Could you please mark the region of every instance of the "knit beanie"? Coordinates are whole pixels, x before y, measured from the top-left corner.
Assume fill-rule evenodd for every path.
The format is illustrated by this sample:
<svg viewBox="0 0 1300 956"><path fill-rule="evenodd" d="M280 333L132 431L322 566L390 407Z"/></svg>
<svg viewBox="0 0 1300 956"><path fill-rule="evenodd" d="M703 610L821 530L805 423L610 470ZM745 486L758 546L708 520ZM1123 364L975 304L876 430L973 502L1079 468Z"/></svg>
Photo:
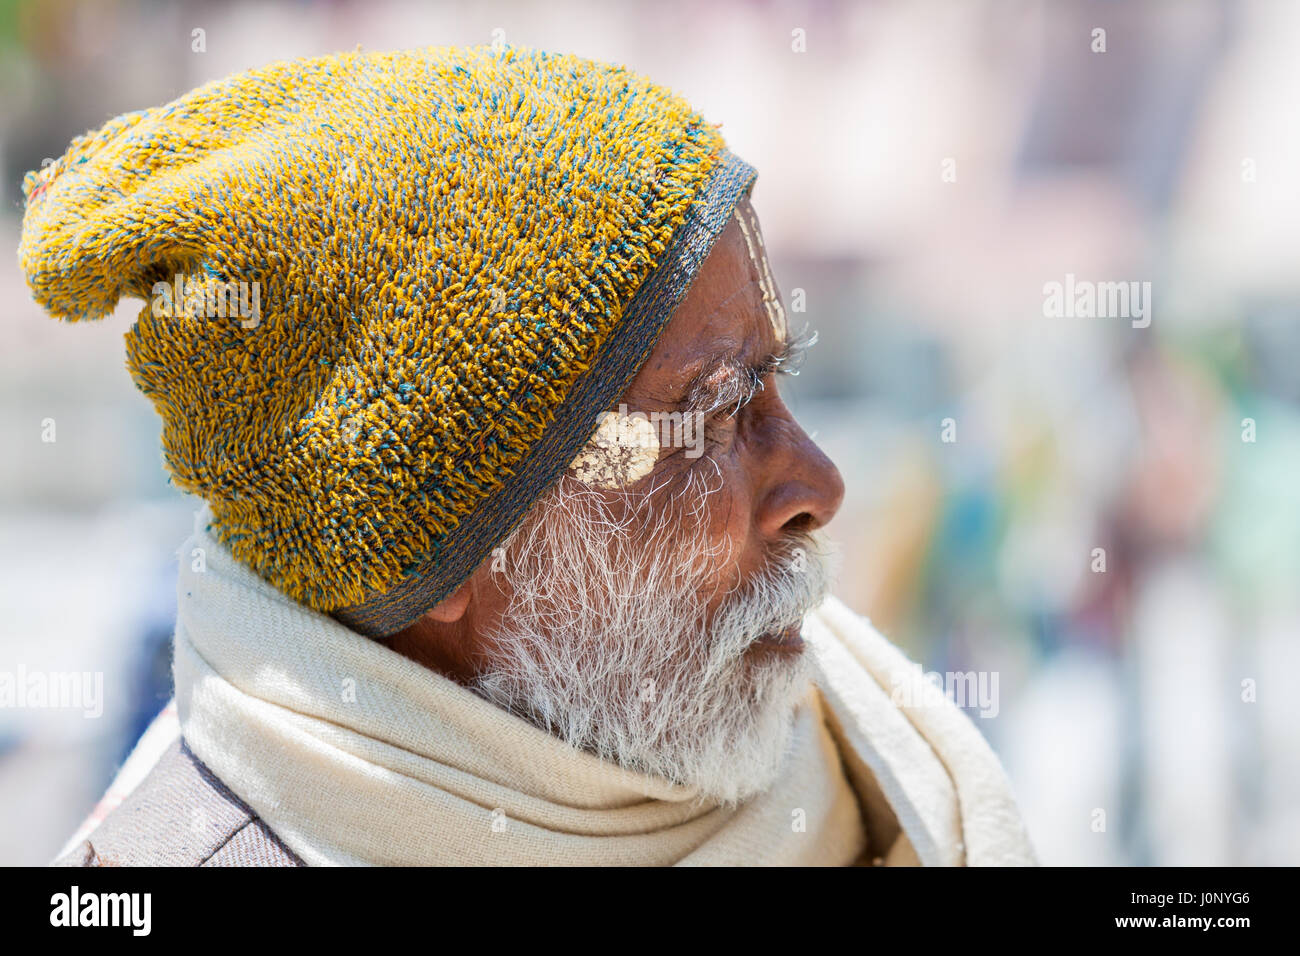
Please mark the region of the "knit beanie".
<svg viewBox="0 0 1300 956"><path fill-rule="evenodd" d="M174 483L208 501L215 535L244 563L291 598L373 637L400 631L458 588L574 460L638 371L756 173L727 150L719 133L675 94L620 66L516 47L345 54L277 63L203 86L164 106L125 114L76 139L58 161L26 176L20 261L35 300L55 318L102 319L124 295L146 300L125 338L128 370L161 415L163 458Z"/></svg>

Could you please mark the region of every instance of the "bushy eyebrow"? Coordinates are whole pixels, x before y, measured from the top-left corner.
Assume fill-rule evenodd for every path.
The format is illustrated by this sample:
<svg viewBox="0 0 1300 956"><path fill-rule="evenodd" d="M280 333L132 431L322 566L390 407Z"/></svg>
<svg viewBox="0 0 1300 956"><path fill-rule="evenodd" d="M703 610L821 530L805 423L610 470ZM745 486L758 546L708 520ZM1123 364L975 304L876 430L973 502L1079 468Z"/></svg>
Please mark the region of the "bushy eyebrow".
<svg viewBox="0 0 1300 956"><path fill-rule="evenodd" d="M683 408L685 412L708 416L726 407L734 415L765 388L765 380L772 374L798 374L808 350L817 340L817 333L806 330L796 336L788 336L781 346L758 362L746 363L732 358L724 359L710 365L689 386Z"/></svg>

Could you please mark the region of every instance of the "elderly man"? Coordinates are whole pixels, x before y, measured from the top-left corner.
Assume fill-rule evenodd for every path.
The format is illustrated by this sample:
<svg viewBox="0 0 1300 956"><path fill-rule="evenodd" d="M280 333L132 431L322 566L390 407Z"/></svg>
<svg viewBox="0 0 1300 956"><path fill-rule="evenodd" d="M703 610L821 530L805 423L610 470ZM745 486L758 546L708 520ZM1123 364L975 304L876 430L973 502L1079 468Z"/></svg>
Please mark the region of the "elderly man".
<svg viewBox="0 0 1300 956"><path fill-rule="evenodd" d="M436 49L384 55L355 54L278 64L203 87L164 107L126 115L75 141L58 163L28 177L21 258L36 300L58 318L100 318L125 294L147 301L128 337L129 370L162 415L165 459L175 481L207 501L181 557L175 649L176 736L112 811L59 861L74 864L1020 864L1034 861L1000 764L967 718L934 689L899 694L916 673L900 653L827 593L830 552L820 531L841 503L842 478L783 405L778 384L809 343L788 326L749 197L755 174L685 102L640 76L607 64L514 49Z"/></svg>

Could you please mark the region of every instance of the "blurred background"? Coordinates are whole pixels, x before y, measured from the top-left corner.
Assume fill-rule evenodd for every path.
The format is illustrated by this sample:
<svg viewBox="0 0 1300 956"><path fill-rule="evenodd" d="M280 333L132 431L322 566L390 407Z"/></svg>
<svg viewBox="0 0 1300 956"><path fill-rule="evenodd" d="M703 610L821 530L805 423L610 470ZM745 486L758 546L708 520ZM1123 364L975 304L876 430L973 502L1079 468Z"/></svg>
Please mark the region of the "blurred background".
<svg viewBox="0 0 1300 956"><path fill-rule="evenodd" d="M789 390L790 406L842 469L849 495L831 529L845 556L838 593L930 671L997 675L996 705L966 709L1003 758L1044 863L1089 865L1300 864L1300 695L1286 686L1300 671L1300 269L1300 65L1300 5L1286 0L1011 0L835 2L375 2L0 2L0 246L17 248L23 173L61 155L70 139L122 112L165 103L201 83L274 60L350 49L509 43L621 62L683 93L761 173L753 198L791 318L819 330L820 343ZM176 556L198 503L168 485L160 463L159 421L124 369L123 335L141 304L127 301L105 322L65 327L39 312L11 255L0 256L0 670L103 672L104 714L0 706L0 864L45 864L92 807L144 726L167 700ZM1125 316L1064 317L1045 307L1045 285L1076 281L1151 283L1149 326Z"/></svg>

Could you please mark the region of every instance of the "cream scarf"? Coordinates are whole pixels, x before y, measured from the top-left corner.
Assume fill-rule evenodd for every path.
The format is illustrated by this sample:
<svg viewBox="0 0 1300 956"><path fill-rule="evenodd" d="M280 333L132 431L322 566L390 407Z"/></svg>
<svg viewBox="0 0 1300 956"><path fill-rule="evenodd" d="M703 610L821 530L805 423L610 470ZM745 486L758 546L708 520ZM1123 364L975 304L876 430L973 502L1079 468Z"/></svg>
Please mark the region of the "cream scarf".
<svg viewBox="0 0 1300 956"><path fill-rule="evenodd" d="M241 565L205 529L209 513L203 508L182 551L173 667L181 731L194 753L296 853L311 865L662 865L1031 864L1035 862L1001 766L971 721L944 697L906 708L893 704L888 688L912 672L908 660L864 621L834 599L809 618L804 632L817 665L816 688L799 710L786 768L772 789L731 811L696 801L694 789L626 771L580 751L480 698L456 683L288 599Z"/></svg>

